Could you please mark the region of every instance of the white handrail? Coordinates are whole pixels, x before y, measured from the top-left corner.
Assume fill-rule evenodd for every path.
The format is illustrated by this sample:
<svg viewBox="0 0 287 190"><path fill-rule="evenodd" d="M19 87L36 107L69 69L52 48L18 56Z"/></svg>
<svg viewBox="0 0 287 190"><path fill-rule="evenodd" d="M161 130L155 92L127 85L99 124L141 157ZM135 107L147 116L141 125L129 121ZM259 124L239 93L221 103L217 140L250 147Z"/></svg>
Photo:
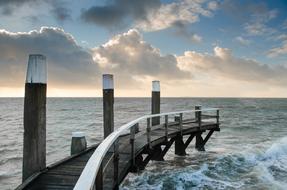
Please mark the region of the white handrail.
<svg viewBox="0 0 287 190"><path fill-rule="evenodd" d="M102 141L102 142L96 149L88 161L75 186L73 190L90 190L94 189L94 186L97 174L100 168L102 162L106 154L115 141L117 140L119 136L139 122L146 119L156 117L169 115L173 115L186 113L190 113L204 111L215 111L220 110L217 108L208 108L210 109L196 110L190 110L174 112L165 113L148 115L143 116L132 121L124 125L123 125L112 133Z"/></svg>

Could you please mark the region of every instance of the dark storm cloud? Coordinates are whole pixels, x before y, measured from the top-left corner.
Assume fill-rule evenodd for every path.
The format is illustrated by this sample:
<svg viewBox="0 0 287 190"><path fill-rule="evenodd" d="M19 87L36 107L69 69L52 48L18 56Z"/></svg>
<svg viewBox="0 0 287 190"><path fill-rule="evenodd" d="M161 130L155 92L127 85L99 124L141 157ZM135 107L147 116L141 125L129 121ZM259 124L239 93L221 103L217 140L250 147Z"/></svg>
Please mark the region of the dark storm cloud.
<svg viewBox="0 0 287 190"><path fill-rule="evenodd" d="M97 24L112 29L110 28L122 27L128 25L130 19L135 20L145 20L148 13L159 8L161 4L160 0L142 0L138 1L134 0L111 0L106 5L102 6L94 6L82 12L81 17L84 21Z"/></svg>

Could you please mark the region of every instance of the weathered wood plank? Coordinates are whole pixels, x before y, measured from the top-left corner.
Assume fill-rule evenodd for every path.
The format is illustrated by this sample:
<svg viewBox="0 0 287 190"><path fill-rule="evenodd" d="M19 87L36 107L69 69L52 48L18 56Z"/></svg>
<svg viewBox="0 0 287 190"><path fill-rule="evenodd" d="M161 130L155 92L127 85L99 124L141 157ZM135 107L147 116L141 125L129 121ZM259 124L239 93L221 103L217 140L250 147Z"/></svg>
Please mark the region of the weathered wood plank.
<svg viewBox="0 0 287 190"><path fill-rule="evenodd" d="M73 188L77 181L87 162L93 153L95 148L94 149L86 151L80 155L71 158L58 165L54 165L52 168L48 168L46 172L44 172L37 177L25 188L21 189L61 189L65 190ZM126 134L126 135L119 138L119 157L118 178L120 184L124 179L130 170L132 165L131 149L130 140L130 134ZM218 125L216 123L208 122L202 122L201 128L198 127L198 123L194 123L194 120L190 119L188 123L185 119L183 122L182 129L182 135L194 134L198 132L205 132L205 130L218 129ZM103 185L103 189L113 189L113 185L114 173L112 157L114 152L111 149L104 158L103 163L104 167L106 164L105 171L103 177L104 184ZM166 153L171 145L166 143L164 123L160 125L154 126L151 127L151 146L165 145L168 147L163 151ZM147 136L146 131L142 131L136 134L135 141L134 140L135 154L136 156L141 155L144 153L148 154L148 147ZM178 125L174 121L171 126L169 122L168 131L168 138L170 139L175 137L180 134ZM147 159L145 164L148 164L149 159ZM147 155L149 156L146 158L150 158L153 155Z"/></svg>

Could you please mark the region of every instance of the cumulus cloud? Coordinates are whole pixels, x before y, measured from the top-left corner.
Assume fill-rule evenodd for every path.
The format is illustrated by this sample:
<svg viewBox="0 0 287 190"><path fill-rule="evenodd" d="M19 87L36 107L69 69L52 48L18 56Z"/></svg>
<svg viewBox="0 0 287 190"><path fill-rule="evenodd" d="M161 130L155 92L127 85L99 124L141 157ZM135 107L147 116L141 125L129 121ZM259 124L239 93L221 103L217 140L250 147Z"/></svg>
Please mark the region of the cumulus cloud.
<svg viewBox="0 0 287 190"><path fill-rule="evenodd" d="M180 70L178 67L177 58L173 55L162 55L160 50L145 42L142 37L138 31L134 29L122 34L115 36L103 45L93 49L94 58L100 65L102 70L113 73L116 73L122 76L119 78L124 78L131 79L131 76L144 77L149 77L169 79L171 80L176 79L180 79L190 77L188 73Z"/></svg>
<svg viewBox="0 0 287 190"><path fill-rule="evenodd" d="M189 51L185 52L183 56L178 56L177 59L179 63L179 67L184 70L192 72L194 77L198 77L207 76L211 78L209 79L221 77L228 79L231 79L241 81L261 83L270 84L274 84L284 86L287 84L287 70L286 66L280 65L275 66L271 66L266 64L261 64L254 60L241 58L237 58L233 55L231 50L226 48L216 47L215 46L213 55L198 53L193 51Z"/></svg>
<svg viewBox="0 0 287 190"><path fill-rule="evenodd" d="M54 87L58 87L65 86L85 88L93 86L99 86L102 73L111 73L116 74L117 84L122 88L134 86L147 80L158 79L163 79L178 80L190 77L189 73L179 69L176 57L173 55L162 55L158 49L145 42L140 34L137 30L131 30L126 33L118 35L112 38L106 43L101 46L90 49L86 49L80 46L71 35L58 28L46 27L42 27L39 31L35 31L14 33L4 30L0 30L0 86L22 86L24 82L28 56L30 54L43 54L47 57L48 67L49 84Z"/></svg>
<svg viewBox="0 0 287 190"><path fill-rule="evenodd" d="M200 53L192 51L187 51L182 55L163 55L160 50L145 41L139 32L134 29L122 34L116 35L103 45L90 49L85 49L76 42L73 36L58 28L44 27L39 31L21 32L15 33L4 30L0 30L0 89L6 89L16 87L23 87L27 63L28 55L33 53L46 55L48 64L48 85L55 88L63 88L99 89L102 72L115 74L115 80L117 88L122 89L138 89L137 97L141 95L140 86L150 84L151 80L158 79L164 81L165 87L170 95L182 94L191 95L199 95L209 90L214 91L213 95L220 91L221 95L225 93L226 83L235 90L239 85L242 90L247 84L253 93L251 83L264 90L266 85L275 86L283 90L287 83L287 68L283 65L272 66L248 59L235 57L230 49L218 47L214 47L214 54Z"/></svg>
<svg viewBox="0 0 287 190"><path fill-rule="evenodd" d="M18 86L23 84L25 75L27 60L29 54L43 54L47 57L49 65L49 81L53 86L70 85L83 85L87 83L91 84L96 83L95 76L99 73L98 66L93 60L91 53L79 46L71 35L58 28L53 28L43 27L38 31L33 31L20 33L14 33L3 30L0 30L0 72L1 76L0 81L0 86L11 86L15 85Z"/></svg>

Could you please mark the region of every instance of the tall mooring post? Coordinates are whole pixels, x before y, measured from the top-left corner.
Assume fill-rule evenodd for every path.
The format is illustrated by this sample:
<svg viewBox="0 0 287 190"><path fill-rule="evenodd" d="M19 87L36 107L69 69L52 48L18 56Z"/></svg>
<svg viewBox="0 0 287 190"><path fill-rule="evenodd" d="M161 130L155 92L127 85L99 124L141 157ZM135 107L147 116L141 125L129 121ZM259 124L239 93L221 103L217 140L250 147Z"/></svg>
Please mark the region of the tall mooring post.
<svg viewBox="0 0 287 190"><path fill-rule="evenodd" d="M29 55L28 65L27 69L25 89L24 110L24 135L23 156L23 160L22 181L26 180L29 177L33 174L45 169L46 165L46 100L47 78L47 74L46 57L42 55Z"/></svg>
<svg viewBox="0 0 287 190"><path fill-rule="evenodd" d="M152 114L156 114L160 113L160 81L152 81L152 95L151 106L151 110ZM152 126L160 124L160 117L155 117L153 118L152 119Z"/></svg>
<svg viewBox="0 0 287 190"><path fill-rule="evenodd" d="M103 77L103 112L104 132L104 139L114 131L114 86L113 75L109 74L104 74ZM119 178L118 180L119 172L118 174L119 162L118 141L115 141L113 147L113 153L114 151L113 158L113 163L114 169L113 167L114 172L113 183L114 189L118 189L119 185ZM103 178L102 169L101 169L98 174L96 178L96 189L103 189Z"/></svg>
<svg viewBox="0 0 287 190"><path fill-rule="evenodd" d="M105 138L111 133L114 131L114 88L113 75L109 74L104 74L103 77L103 116L104 134L104 138Z"/></svg>

